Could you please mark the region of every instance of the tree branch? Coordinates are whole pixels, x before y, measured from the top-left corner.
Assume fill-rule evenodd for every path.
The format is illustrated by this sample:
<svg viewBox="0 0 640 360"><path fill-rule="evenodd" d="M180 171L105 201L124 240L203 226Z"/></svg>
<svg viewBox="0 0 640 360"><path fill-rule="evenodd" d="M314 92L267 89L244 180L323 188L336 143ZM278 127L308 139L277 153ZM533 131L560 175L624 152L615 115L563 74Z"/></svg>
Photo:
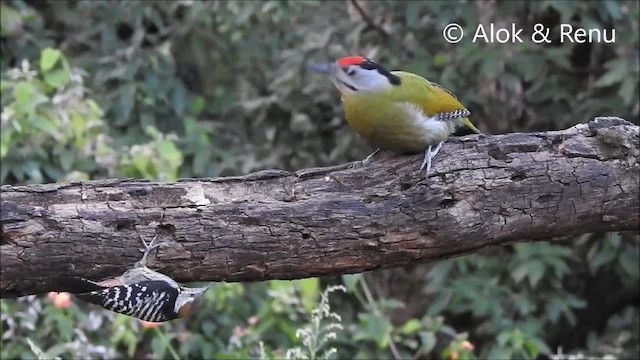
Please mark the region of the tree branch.
<svg viewBox="0 0 640 360"><path fill-rule="evenodd" d="M53 290L51 280L58 276L81 276L96 280L121 273L139 259L140 235L149 241L155 234L163 244L149 266L181 281L254 281L352 273L465 254L481 247L519 241L564 239L589 232L635 230L639 227L639 127L618 118L599 118L566 130L541 133L518 133L481 137L452 137L442 148L428 181L418 169L422 156L398 156L376 161L364 169L350 170L346 166L306 169L291 173L274 169L237 177L206 179L185 179L171 184L136 180L111 180L20 186L2 186L0 222L2 226L0 297L13 297Z"/></svg>

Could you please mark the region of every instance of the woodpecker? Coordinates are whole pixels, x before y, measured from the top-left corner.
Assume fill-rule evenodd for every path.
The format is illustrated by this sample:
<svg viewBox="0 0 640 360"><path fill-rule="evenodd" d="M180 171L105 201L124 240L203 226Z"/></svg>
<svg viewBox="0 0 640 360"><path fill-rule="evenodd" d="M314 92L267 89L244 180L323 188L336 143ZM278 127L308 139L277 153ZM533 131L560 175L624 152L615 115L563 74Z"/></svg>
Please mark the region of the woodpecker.
<svg viewBox="0 0 640 360"><path fill-rule="evenodd" d="M417 153L425 151L425 158L419 170L426 168L426 176L430 172L432 160L438 153L444 141L460 127L465 126L479 134L483 134L471 122L468 117L470 113L451 92L441 86L413 73L398 71L390 71L368 58L360 56L349 56L338 59L335 63L324 64L308 63L307 68L312 71L328 74L331 81L340 93L347 122L357 133L378 149L363 161L355 162L366 165L379 150L387 150L398 153Z"/></svg>
<svg viewBox="0 0 640 360"><path fill-rule="evenodd" d="M128 270L118 277L99 282L81 278L63 278L58 281L62 291L66 291L85 301L98 305L108 310L127 315L146 321L162 322L185 317L194 311L208 287L194 288L183 287L171 278L147 267L146 263L149 252L160 245L154 244L157 239L157 234L149 245L142 237L140 237L144 247L142 259L134 264L133 268Z"/></svg>

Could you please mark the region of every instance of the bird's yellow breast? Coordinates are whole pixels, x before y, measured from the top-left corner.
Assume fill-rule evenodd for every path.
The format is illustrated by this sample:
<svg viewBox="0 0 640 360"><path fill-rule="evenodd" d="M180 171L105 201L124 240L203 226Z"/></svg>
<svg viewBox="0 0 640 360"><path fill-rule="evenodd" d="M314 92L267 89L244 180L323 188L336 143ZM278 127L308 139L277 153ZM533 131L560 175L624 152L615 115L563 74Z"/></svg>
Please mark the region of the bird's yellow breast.
<svg viewBox="0 0 640 360"><path fill-rule="evenodd" d="M463 107L454 96L442 88L417 75L398 71L393 73L401 78L401 84L374 91L366 91L343 94L343 103L347 122L354 130L373 145L382 149L402 153L419 152L430 146L446 139L455 129L454 124L448 124L428 117L440 113L463 109Z"/></svg>

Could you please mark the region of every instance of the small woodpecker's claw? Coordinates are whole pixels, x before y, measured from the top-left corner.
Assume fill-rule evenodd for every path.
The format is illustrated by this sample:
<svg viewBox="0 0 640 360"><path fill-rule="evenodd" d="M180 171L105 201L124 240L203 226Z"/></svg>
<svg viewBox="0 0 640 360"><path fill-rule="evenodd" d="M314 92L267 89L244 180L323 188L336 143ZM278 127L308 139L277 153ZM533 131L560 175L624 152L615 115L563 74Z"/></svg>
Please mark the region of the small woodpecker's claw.
<svg viewBox="0 0 640 360"><path fill-rule="evenodd" d="M160 246L160 244L155 244L155 240L156 241L158 237L157 233L148 245L142 236L143 235L140 235L140 239L143 244L144 248L139 249L143 254L142 258L133 266L136 267L146 266L146 262L148 254L154 249Z"/></svg>
<svg viewBox="0 0 640 360"><path fill-rule="evenodd" d="M309 62L305 64L305 68L310 71L325 74L330 74L332 70L332 64L330 63L315 63Z"/></svg>
<svg viewBox="0 0 640 360"><path fill-rule="evenodd" d="M420 171L422 171L426 164L426 172L425 176L428 177L431 169L432 163L432 159L437 155L440 150L442 146L444 141L441 141L432 151L432 146L429 146L425 151L425 156L422 164L420 168Z"/></svg>

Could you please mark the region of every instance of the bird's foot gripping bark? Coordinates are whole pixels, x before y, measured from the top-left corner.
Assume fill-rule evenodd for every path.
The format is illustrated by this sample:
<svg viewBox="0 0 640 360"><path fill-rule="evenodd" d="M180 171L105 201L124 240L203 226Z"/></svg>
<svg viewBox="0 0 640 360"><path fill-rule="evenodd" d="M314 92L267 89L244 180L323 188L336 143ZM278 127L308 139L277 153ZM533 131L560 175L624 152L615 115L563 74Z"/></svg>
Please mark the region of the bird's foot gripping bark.
<svg viewBox="0 0 640 360"><path fill-rule="evenodd" d="M379 148L365 158L364 160L354 161L351 167L353 169L355 169L359 167L365 167L369 165L373 160L374 156L381 150Z"/></svg>
<svg viewBox="0 0 640 360"><path fill-rule="evenodd" d="M158 237L157 233L148 245L146 241L145 241L141 234L140 239L144 247L144 248L139 249L143 254L142 258L137 262L134 264L134 268L139 267L147 267L146 263L148 254L154 249L158 247L161 244L155 244L156 241Z"/></svg>
<svg viewBox="0 0 640 360"><path fill-rule="evenodd" d="M425 151L425 156L422 164L420 168L420 172L424 169L426 164L426 173L425 175L427 178L430 172L432 163L432 159L437 155L440 150L442 146L444 141L442 141L435 146L435 149L432 150L432 145L428 147Z"/></svg>

